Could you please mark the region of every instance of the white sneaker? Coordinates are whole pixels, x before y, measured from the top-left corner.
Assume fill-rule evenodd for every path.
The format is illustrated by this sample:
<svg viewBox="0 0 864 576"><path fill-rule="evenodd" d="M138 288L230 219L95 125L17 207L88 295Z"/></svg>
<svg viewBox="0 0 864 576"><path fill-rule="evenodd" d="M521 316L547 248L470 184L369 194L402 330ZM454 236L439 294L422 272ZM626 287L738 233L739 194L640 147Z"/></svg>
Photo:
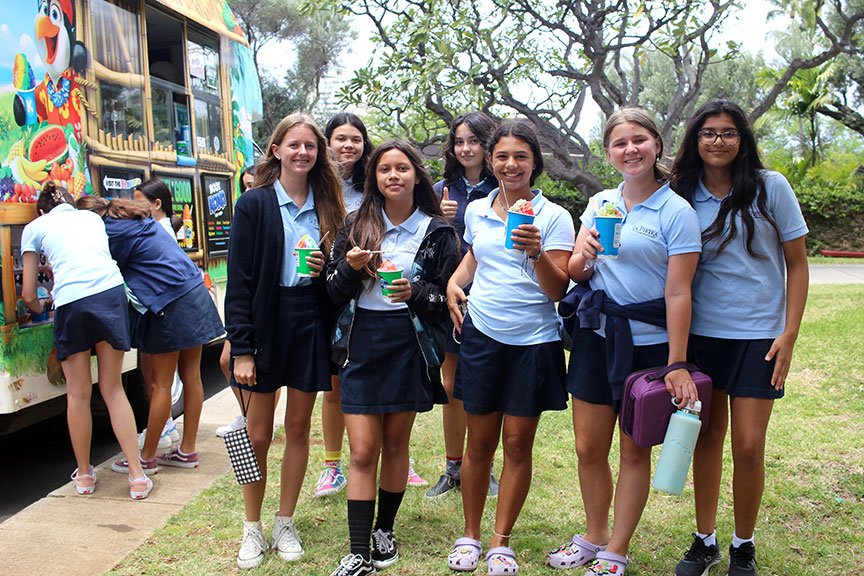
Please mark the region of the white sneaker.
<svg viewBox="0 0 864 576"><path fill-rule="evenodd" d="M171 448L172 444L172 441L169 435L163 431L163 434L159 438L157 446L157 451L165 451ZM139 451L142 450L145 442L146 434L146 429L138 435L138 445Z"/></svg>
<svg viewBox="0 0 864 576"><path fill-rule="evenodd" d="M273 530L273 541L272 548L277 550L279 557L286 561L294 561L300 559L304 552L302 546L301 540L291 517L284 517L276 515Z"/></svg>
<svg viewBox="0 0 864 576"><path fill-rule="evenodd" d="M263 534L260 521L256 522L244 522L243 538L237 558L237 564L240 569L250 569L258 566L263 562L267 544Z"/></svg>
<svg viewBox="0 0 864 576"><path fill-rule="evenodd" d="M163 429L163 435L168 434L173 446L179 444L181 439L181 435L179 431L177 426L172 417L169 417Z"/></svg>
<svg viewBox="0 0 864 576"><path fill-rule="evenodd" d="M223 437L230 432L235 431L241 429L245 426L246 421L244 416L238 415L229 423L225 425L217 427L215 432L218 437Z"/></svg>

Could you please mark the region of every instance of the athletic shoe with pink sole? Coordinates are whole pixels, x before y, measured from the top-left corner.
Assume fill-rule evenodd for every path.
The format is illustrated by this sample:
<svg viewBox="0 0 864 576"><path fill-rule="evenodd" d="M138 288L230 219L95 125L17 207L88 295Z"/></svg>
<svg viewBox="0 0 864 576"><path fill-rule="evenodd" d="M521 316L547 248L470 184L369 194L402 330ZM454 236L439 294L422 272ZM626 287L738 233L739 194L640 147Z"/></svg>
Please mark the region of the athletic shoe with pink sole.
<svg viewBox="0 0 864 576"><path fill-rule="evenodd" d="M151 492L154 486L152 480L145 475L144 477L134 479L130 478L128 479L130 491L130 497L134 500L142 500L147 498Z"/></svg>
<svg viewBox="0 0 864 576"><path fill-rule="evenodd" d="M142 459L139 454L139 461L146 476L158 473L159 470L156 456L149 460ZM119 473L124 473L128 474L129 470L129 466L128 462L124 457L113 462L111 466L112 471Z"/></svg>
<svg viewBox="0 0 864 576"><path fill-rule="evenodd" d="M197 450L188 454L183 452L178 446L174 446L167 453L157 456L158 463L165 466L177 467L189 469L197 468L200 464Z"/></svg>
<svg viewBox="0 0 864 576"><path fill-rule="evenodd" d="M79 473L77 467L71 476L71 479L75 485L76 491L79 495L91 495L95 490L97 480L95 468L91 466L89 472L86 474Z"/></svg>

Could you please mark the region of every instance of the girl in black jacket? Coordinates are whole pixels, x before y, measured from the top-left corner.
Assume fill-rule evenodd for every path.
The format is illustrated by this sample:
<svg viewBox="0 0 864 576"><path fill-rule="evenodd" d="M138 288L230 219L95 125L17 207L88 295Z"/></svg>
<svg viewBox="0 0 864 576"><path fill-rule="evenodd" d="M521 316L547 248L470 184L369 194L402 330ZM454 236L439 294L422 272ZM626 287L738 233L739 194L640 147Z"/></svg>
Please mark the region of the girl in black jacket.
<svg viewBox="0 0 864 576"><path fill-rule="evenodd" d="M341 186L322 133L308 116L296 114L284 118L276 127L263 158L257 165L254 187L243 194L236 203L228 259L228 279L225 304L227 333L231 346L231 385L240 388L242 402L248 403L247 428L265 480L243 486L246 521L237 563L241 569L259 566L269 545L263 536L260 519L266 479L267 452L272 439L275 391L286 385L285 448L281 477L279 509L274 520L272 547L284 561L298 560L304 551L292 519L308 463L311 414L318 391L330 390L330 366L326 317L329 307L321 273L335 231L344 218ZM312 274L299 273L295 245L306 234L322 247L306 259Z"/></svg>
<svg viewBox="0 0 864 576"><path fill-rule="evenodd" d="M430 410L434 404L447 402L440 380L440 364L443 357L443 323L447 316L445 289L448 278L458 263L458 242L453 229L444 218L427 173L416 150L402 141L383 143L371 156L366 181L366 194L360 207L336 238L333 256L327 268L327 291L335 303L345 305L335 331L334 358L341 367L341 403L349 436L351 473L348 483L348 514L351 551L341 561L333 576L367 575L398 560L398 552L393 532L394 520L404 494L409 463L408 450L411 430L416 413ZM403 276L388 285L378 280L376 273L386 259L404 270ZM378 506L373 549L369 552L375 506L377 486ZM375 478L379 455L381 459L380 483Z"/></svg>

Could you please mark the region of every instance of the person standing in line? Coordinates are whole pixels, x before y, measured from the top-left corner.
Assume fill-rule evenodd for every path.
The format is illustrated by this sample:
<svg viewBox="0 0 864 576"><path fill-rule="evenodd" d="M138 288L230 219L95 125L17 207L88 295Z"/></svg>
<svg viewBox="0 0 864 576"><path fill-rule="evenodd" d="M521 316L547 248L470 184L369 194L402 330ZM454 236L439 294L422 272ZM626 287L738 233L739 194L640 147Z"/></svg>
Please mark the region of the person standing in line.
<svg viewBox="0 0 864 576"><path fill-rule="evenodd" d="M276 390L286 385L285 446L281 474L279 507L274 521L272 547L283 561L298 561L304 551L293 517L308 463L311 416L318 391L330 390L330 358L326 320L330 306L321 274L336 231L345 217L338 174L326 150L326 139L309 116L294 113L281 120L271 136L264 157L257 166L254 188L244 193L236 202L228 258L228 279L225 308L228 337L231 347L232 386L239 388L244 404L248 401L247 429L264 478L259 482L243 485L245 518L242 543L236 560L242 570L261 565L267 546L260 519L266 485L268 449L272 441ZM321 247L307 258L312 277L298 276L295 246L304 235L310 235Z"/></svg>
<svg viewBox="0 0 864 576"><path fill-rule="evenodd" d="M451 221L459 238L465 234L465 210L470 202L486 197L498 185L486 156L486 145L496 128L495 122L484 113L475 111L459 116L452 122L444 151L445 162L443 179L436 183L433 188L441 201L441 207L446 219ZM466 435L465 412L461 401L452 397L456 380L459 346L451 328L451 335L445 340L445 357L442 367L442 382L448 397L448 403L442 406L442 417L445 453L445 471L425 495L434 499L460 487L462 462ZM489 497L497 496L499 488L497 480L490 471ZM462 245L462 256L467 252L467 246Z"/></svg>
<svg viewBox="0 0 864 576"><path fill-rule="evenodd" d="M75 203L78 208L95 212L103 217L111 254L116 262L131 293L130 316L132 343L141 353L148 355L152 388L148 423L151 430L159 430L158 423L165 420L171 409L171 389L179 357L185 352L190 353L200 362L201 345L223 335L224 329L200 271L170 235L164 233L163 227L151 217L151 205L147 200L107 199L94 196L83 196ZM165 454L156 454L156 436L146 438L140 457L140 462L146 474L156 474L160 465L191 469L200 466L196 444L198 424L203 404L203 388L200 378L200 368L196 364L197 380L186 371L188 381L184 382L184 429L182 442ZM129 460L119 459L110 466L117 473L128 473ZM169 192L164 183L157 180L146 187L165 187L160 195Z"/></svg>
<svg viewBox="0 0 864 576"><path fill-rule="evenodd" d="M703 255L693 283L693 318L689 351L694 362L712 378L714 386L708 430L699 437L693 460L696 526L692 544L676 568L676 576L704 575L722 559L715 531L723 462L723 447L730 418L732 439L734 530L729 549L729 576L756 576L754 533L764 487L765 466L764 457L768 425L775 400L784 397L785 383L807 298L809 275L805 239L808 230L795 195L786 179L779 173L763 169L750 121L738 105L728 100L711 100L695 112L688 124L672 170L672 187L696 209L702 231Z"/></svg>
<svg viewBox="0 0 864 576"><path fill-rule="evenodd" d="M21 252L23 261L22 296L25 305L35 314L43 313L50 304L38 298L37 283L41 252L53 269L54 339L57 358L61 364L67 385L67 420L77 467L71 478L79 495L93 494L97 481L96 472L90 462L92 427L90 404L92 389L90 356L93 348L96 352L100 393L107 406L113 430L123 453L131 462L128 471L130 498L137 500L147 498L154 484L145 474L138 460L135 419L121 382L123 354L130 349L128 310L122 275L110 254L104 223L96 214L76 211L68 191L48 182L38 197L36 208L39 216L24 228L21 240Z"/></svg>
<svg viewBox="0 0 864 576"><path fill-rule="evenodd" d="M351 215L337 237L332 258L327 270L327 287L332 300L343 307L334 335L334 358L341 369L341 404L348 432L351 473L347 482L350 553L344 556L331 576L366 576L397 562L399 555L393 526L407 485L410 436L416 413L431 410L434 404L447 402L439 377L447 309L444 293L448 278L458 263L459 247L453 228L443 217L429 177L418 152L406 142L394 141L379 145L370 159L365 188L366 194L359 210ZM388 285L376 279L376 272L385 263L407 273ZM375 478L380 458L380 478ZM376 487L378 508L375 519ZM375 541L370 551L370 537Z"/></svg>
<svg viewBox="0 0 864 576"><path fill-rule="evenodd" d="M461 471L464 524L463 536L457 539L448 557L448 567L461 572L475 570L482 555L480 526L490 478L489 470L501 437L504 455L496 514L490 548L485 557L489 575L516 574L518 567L513 549L509 545L511 534L531 485L534 436L543 411L566 409L564 353L557 325L555 302L563 297L568 286L567 261L573 249L574 228L571 216L532 187L545 165L536 132L526 121L513 121L502 124L487 142L489 160L500 187L466 208L464 240L470 248L448 284L447 295L451 318L462 339L458 360L462 378L456 383L454 397L463 401L468 432L467 445ZM505 248L505 233L509 210L528 203L534 214L533 224L522 224L512 232L513 251ZM472 282L470 299L463 291ZM467 315L463 316L462 307L467 302Z"/></svg>
<svg viewBox="0 0 864 576"><path fill-rule="evenodd" d="M334 158L340 167L343 198L347 214L356 211L361 205L366 174L366 167L373 150L365 125L359 117L350 113L341 113L332 117L325 128L324 134ZM324 467L319 476L315 493L317 498L341 492L346 486L346 479L342 469L342 443L345 430L344 416L341 411L338 375L332 375L331 380L332 390L323 393L321 420L325 453L324 458Z"/></svg>
<svg viewBox="0 0 864 576"><path fill-rule="evenodd" d="M619 473L614 492L614 527L609 535L609 513L613 500L613 479L608 459L622 400L624 379L634 371L686 361L691 311L690 287L701 247L697 217L692 208L669 188L662 165L663 143L656 124L646 111L636 108L621 108L608 118L602 135L607 158L624 179L618 187L594 194L581 217L581 226L569 264L570 277L578 283L589 283L593 293L582 297L582 306L590 302L599 314L603 329L575 329L566 384L573 400L572 409L580 488L586 517L586 532L550 553L546 562L553 568L564 569L588 566L585 576L624 575L629 562L627 552L649 495L651 448L641 448L627 434L619 433L620 451ZM603 252L595 225L598 214L609 203L623 216L620 234L620 250L616 259L599 259ZM665 379L666 387L680 407L698 399L698 393L687 369L671 370ZM642 313L638 322L629 316L637 311ZM614 316L624 316L624 323L614 322Z"/></svg>

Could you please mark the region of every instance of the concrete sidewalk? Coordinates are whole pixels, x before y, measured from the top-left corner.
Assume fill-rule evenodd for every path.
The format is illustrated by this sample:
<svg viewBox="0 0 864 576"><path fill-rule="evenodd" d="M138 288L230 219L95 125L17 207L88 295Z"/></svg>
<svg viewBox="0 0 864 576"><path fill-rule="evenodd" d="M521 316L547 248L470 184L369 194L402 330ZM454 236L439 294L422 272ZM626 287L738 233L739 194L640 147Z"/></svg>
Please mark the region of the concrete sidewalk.
<svg viewBox="0 0 864 576"><path fill-rule="evenodd" d="M810 265L810 284L855 284L864 283L864 262L860 265L856 264L834 265L826 264Z"/></svg>
<svg viewBox="0 0 864 576"><path fill-rule="evenodd" d="M75 576L90 576L106 572L143 543L153 531L161 527L193 498L229 471L230 467L223 441L215 435L216 427L226 424L240 412L235 397L226 389L205 401L198 438L198 449L201 460L200 468L192 470L164 467L154 477L154 490L146 500L137 502L130 499L126 475L112 472L110 466L112 458L96 466L98 482L95 494L88 496L78 496L70 482L0 524L0 574L29 574ZM281 422L284 416L284 408L279 408L276 421ZM182 426L182 417L177 422Z"/></svg>
<svg viewBox="0 0 864 576"><path fill-rule="evenodd" d="M193 498L230 470L227 455L222 440L214 435L215 428L228 422L239 412L234 395L227 389L207 400L201 418L198 447L202 465L196 470L162 467L154 477L155 489L147 500L136 503L129 498L125 475L113 473L110 469L111 459L97 466L99 484L94 495L85 497L76 495L71 482L62 487L0 524L0 574L30 574L74 576L91 576L108 571L144 542L152 532L161 527ZM864 283L864 264L858 265L811 265L810 270L810 284L847 284ZM279 408L275 421L282 422L285 408Z"/></svg>

